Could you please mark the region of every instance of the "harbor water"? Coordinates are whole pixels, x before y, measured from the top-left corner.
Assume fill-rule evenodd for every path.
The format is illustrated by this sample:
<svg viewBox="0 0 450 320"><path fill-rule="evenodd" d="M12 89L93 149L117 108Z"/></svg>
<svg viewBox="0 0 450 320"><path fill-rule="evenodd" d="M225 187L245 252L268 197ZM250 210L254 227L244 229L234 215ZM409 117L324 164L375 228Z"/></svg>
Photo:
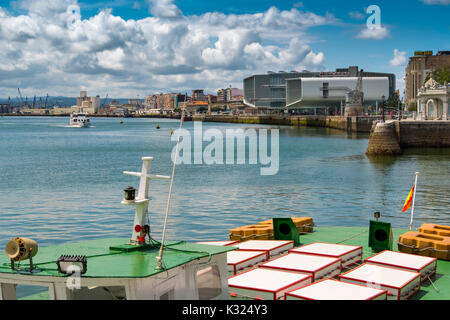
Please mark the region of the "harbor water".
<svg viewBox="0 0 450 320"><path fill-rule="evenodd" d="M312 217L317 226L367 226L375 211L381 211L381 220L392 223L393 227L408 228L411 211L401 212L403 204L414 182L415 172L419 172L415 209L414 228L428 221L448 225L450 221L450 149L420 149L408 150L400 157L369 158L364 154L368 144L368 134L358 134L323 128L279 127L218 123L203 123L203 129L216 128L222 130L229 128L279 128L279 172L275 175L261 176L260 171L261 165L232 165L180 164L176 171L167 235L170 240L227 240L229 228L251 224L273 217ZM153 156L152 173L170 175L172 167L171 154L175 142L171 140L171 131L179 127L177 120L125 118L123 124L116 118L92 118L92 128L84 129L67 127L68 118L50 117L2 117L0 121L0 244L3 248L7 241L16 236L29 237L38 241L41 247L65 242L108 237L130 237L134 214L133 207L121 205L124 187L138 185L138 178L121 174L124 170L141 171L141 156ZM149 214L152 236L160 241L169 187L168 180L151 181ZM195 123L185 122L183 127L191 131Z"/></svg>

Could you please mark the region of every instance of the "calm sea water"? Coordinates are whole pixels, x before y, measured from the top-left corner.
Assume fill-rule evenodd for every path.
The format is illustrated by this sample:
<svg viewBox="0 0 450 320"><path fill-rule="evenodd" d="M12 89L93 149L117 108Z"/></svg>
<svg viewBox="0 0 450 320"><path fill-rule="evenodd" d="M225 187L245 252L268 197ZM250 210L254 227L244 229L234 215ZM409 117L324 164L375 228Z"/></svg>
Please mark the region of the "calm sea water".
<svg viewBox="0 0 450 320"><path fill-rule="evenodd" d="M260 176L260 165L181 165L177 167L168 232L168 239L199 240L227 240L229 229L277 216L312 216L317 226L367 226L375 211L381 211L383 221L391 222L394 227L408 227L411 212L400 213L404 202L413 183L416 171L420 172L416 197L415 226L428 222L450 224L450 149L411 150L400 156L376 160L367 158L364 154L368 144L368 134L357 135L331 129L280 127L280 170L275 176ZM122 175L123 170L140 171L142 156L153 156L152 173L170 175L172 166L169 155L176 142L171 141L170 130L178 128L180 122L169 120L145 119L124 119L124 124L120 124L119 119L93 118L93 127L86 129L67 128L68 118L22 117L2 117L0 121L0 244L2 248L10 238L21 235L35 239L43 246L70 241L110 237L127 237L131 235L134 214L133 207L120 205L124 187L129 185L138 186L138 178ZM169 181L151 181L150 219L153 236L157 239L161 238ZM269 126L230 124L204 123L203 128L269 128ZM193 123L186 122L183 127L192 131ZM158 122L161 130L155 129Z"/></svg>

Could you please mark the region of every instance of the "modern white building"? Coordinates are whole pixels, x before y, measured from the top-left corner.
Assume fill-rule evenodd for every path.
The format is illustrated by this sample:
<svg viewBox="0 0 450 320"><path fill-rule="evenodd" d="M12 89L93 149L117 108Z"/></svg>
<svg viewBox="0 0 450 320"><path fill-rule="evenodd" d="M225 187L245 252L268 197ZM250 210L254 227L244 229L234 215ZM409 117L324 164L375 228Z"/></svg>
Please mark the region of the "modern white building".
<svg viewBox="0 0 450 320"><path fill-rule="evenodd" d="M294 105L302 105L298 109L304 109L310 107L319 109L332 106L340 108L340 97L345 103L345 94L347 89L354 90L356 85L356 80L362 71L363 80L370 78L384 78L380 81L363 83L367 103L372 103L370 96L375 96L376 100L381 101L378 97L385 95L386 101L396 90L396 78L394 74L388 73L373 72L360 70L358 66L351 66L347 68L339 68L335 71L313 72L305 70L300 72L295 70L288 72L281 71L275 72L270 71L266 74L259 74L248 77L243 80L243 100L246 105L256 108L279 109L284 109L290 104L292 109L297 109ZM384 82L387 77L388 81L388 89L386 92ZM311 79L312 83L306 83L306 79ZM288 92L288 79L290 84L290 92ZM375 93L383 89L383 94ZM309 105L304 102L311 101L313 104ZM328 93L329 98L322 97ZM352 80L348 82L343 80ZM326 87L328 82L328 91ZM323 87L323 91L319 89ZM304 79L303 84L301 79Z"/></svg>
<svg viewBox="0 0 450 320"><path fill-rule="evenodd" d="M356 88L358 77L328 77L312 78L295 78L286 80L286 108L296 108L335 107L345 104L346 93ZM362 90L364 94L364 105L374 105L381 102L383 98L387 100L389 96L389 77L362 77Z"/></svg>

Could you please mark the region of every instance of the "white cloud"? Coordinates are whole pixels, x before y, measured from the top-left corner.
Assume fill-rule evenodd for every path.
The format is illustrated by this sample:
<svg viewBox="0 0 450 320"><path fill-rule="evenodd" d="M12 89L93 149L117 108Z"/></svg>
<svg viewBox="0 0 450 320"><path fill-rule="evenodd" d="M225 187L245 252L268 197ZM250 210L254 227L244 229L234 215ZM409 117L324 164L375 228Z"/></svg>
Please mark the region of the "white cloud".
<svg viewBox="0 0 450 320"><path fill-rule="evenodd" d="M450 0L421 0L423 3L431 5L450 5Z"/></svg>
<svg viewBox="0 0 450 320"><path fill-rule="evenodd" d="M367 27L361 30L356 37L356 38L360 39L364 39L381 40L390 37L390 33L386 26L379 26L381 27L371 28L367 28Z"/></svg>
<svg viewBox="0 0 450 320"><path fill-rule="evenodd" d="M182 16L182 12L179 9L173 2L173 0L149 0L150 6L150 11L155 17L166 18L178 18Z"/></svg>
<svg viewBox="0 0 450 320"><path fill-rule="evenodd" d="M29 11L25 14L14 17L0 7L0 40L3 44L0 54L0 96L13 95L18 86L31 95L42 93L76 95L81 88L89 90L93 94L98 94L121 97L158 91L184 91L197 87L212 91L228 84L232 84L241 87L243 77L273 69L284 70L322 70L325 59L324 54L313 50L310 46L309 27L337 23L336 18L329 14L322 16L309 12L301 12L294 8L290 10L280 10L274 7L260 13L239 15L210 12L201 15L185 16L173 2L168 0L150 1L151 16L137 20L126 20L113 14L111 10L103 10L88 19L83 19L77 0L20 0L18 6Z"/></svg>
<svg viewBox="0 0 450 320"><path fill-rule="evenodd" d="M365 18L367 16L362 13L358 11L353 11L348 13L350 17L357 20L361 20Z"/></svg>
<svg viewBox="0 0 450 320"><path fill-rule="evenodd" d="M393 66L405 66L407 61L406 52L407 51L399 51L398 49L394 49L394 55L392 59L390 61L390 65Z"/></svg>

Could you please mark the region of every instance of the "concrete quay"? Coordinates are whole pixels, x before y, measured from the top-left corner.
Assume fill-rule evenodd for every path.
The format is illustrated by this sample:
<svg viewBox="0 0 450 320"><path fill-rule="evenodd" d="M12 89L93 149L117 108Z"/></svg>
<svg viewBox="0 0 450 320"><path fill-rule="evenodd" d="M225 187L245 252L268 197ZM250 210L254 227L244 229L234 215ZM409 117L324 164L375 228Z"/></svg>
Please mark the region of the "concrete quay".
<svg viewBox="0 0 450 320"><path fill-rule="evenodd" d="M315 115L303 116L273 115L251 115L245 116L239 115L195 115L191 116L185 116L184 121L191 121L213 122L232 123L258 124L275 125L298 126L324 127L342 130L350 132L370 133L374 121L381 119L381 116L354 117L332 116ZM126 116L130 118L155 118L178 119L182 118L179 114L169 115L133 115ZM37 114L31 115L9 114L2 114L2 116L29 116L66 117L70 114L64 114L55 115L49 114L45 115ZM124 116L116 115L94 114L89 114L90 118L101 117L124 118Z"/></svg>
<svg viewBox="0 0 450 320"><path fill-rule="evenodd" d="M450 147L450 120L409 120L395 121L391 120L383 123L378 121L373 124L366 153L368 155L394 155L401 154L404 148L446 148Z"/></svg>
<svg viewBox="0 0 450 320"><path fill-rule="evenodd" d="M242 116L222 115L201 115L197 116L193 116L192 121L214 122L233 123L258 124L275 125L302 126L321 127L325 127L343 130L351 132L370 132L374 121L381 119L381 117L356 117L328 116L294 116L272 115Z"/></svg>

